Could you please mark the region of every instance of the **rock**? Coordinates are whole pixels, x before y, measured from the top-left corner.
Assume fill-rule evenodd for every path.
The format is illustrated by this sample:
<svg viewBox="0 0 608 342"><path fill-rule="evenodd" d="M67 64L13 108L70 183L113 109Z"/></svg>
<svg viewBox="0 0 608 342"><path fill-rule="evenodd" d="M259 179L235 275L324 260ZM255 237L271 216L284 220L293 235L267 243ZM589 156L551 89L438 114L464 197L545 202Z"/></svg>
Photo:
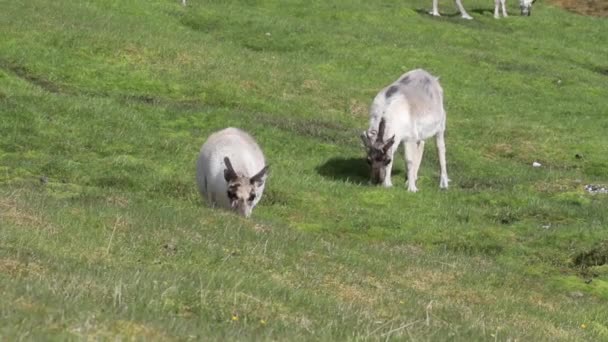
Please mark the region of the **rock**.
<svg viewBox="0 0 608 342"><path fill-rule="evenodd" d="M532 164L533 167L540 167L543 165L538 162L534 161Z"/></svg>
<svg viewBox="0 0 608 342"><path fill-rule="evenodd" d="M604 186L595 184L587 184L586 186L585 184L585 189L588 193L595 194L608 194L608 186Z"/></svg>
<svg viewBox="0 0 608 342"><path fill-rule="evenodd" d="M572 298L580 298L584 297L584 294L580 291L573 291L569 293L569 296Z"/></svg>

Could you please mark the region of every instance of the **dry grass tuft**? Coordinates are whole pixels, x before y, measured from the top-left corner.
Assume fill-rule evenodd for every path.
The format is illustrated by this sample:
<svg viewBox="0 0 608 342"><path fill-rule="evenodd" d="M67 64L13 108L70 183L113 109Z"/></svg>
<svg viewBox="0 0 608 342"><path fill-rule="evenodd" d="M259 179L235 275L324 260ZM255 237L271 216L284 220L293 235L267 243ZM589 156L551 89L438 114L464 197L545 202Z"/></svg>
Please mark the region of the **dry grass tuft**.
<svg viewBox="0 0 608 342"><path fill-rule="evenodd" d="M5 273L13 277L22 277L30 275L40 275L44 273L43 267L36 263L32 262L22 262L17 260L5 258L0 260L0 273Z"/></svg>
<svg viewBox="0 0 608 342"><path fill-rule="evenodd" d="M41 216L33 213L18 202L12 198L8 198L0 198L0 221L9 222L17 226L26 227L37 227L35 228L50 230L51 232L55 232L54 227L49 222L44 220Z"/></svg>
<svg viewBox="0 0 608 342"><path fill-rule="evenodd" d="M357 118L361 118L369 116L368 115L368 109L369 105L355 99L351 99L350 101L349 108L350 115Z"/></svg>

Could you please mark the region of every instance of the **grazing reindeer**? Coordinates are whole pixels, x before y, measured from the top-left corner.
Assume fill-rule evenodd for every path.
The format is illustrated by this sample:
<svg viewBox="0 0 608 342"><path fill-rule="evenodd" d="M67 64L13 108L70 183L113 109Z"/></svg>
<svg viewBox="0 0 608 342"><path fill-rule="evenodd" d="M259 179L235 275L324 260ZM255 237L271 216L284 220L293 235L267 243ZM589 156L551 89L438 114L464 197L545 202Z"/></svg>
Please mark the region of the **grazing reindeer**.
<svg viewBox="0 0 608 342"><path fill-rule="evenodd" d="M520 0L520 5L521 15L524 16L529 16L531 15L532 5L534 4L536 0Z"/></svg>
<svg viewBox="0 0 608 342"><path fill-rule="evenodd" d="M505 5L506 0L494 0L495 4L494 14L494 18L498 19L500 17L499 12L499 5L502 9L502 14L504 18L508 16L506 9L506 3ZM460 13L462 18L470 20L473 19L466 11L463 6L461 0L455 0L456 5ZM440 16L438 9L438 0L433 0L433 8L430 14L434 16ZM528 1L526 0L519 0L522 1Z"/></svg>
<svg viewBox="0 0 608 342"><path fill-rule="evenodd" d="M379 92L374 99L370 109L370 124L368 129L360 135L367 152L367 161L371 166L371 181L375 184L381 183L386 187L392 186L391 175L394 154L399 143L403 142L406 159L408 191L413 192L418 191L416 184L417 176L423 153L425 140L435 135L438 150L440 166L440 188L444 189L448 187L448 178L446 164L444 134L446 127L446 115L443 105L443 91L436 77L421 69L415 69L404 74L396 81Z"/></svg>
<svg viewBox="0 0 608 342"><path fill-rule="evenodd" d="M250 216L253 209L261 199L264 189L268 167L265 163L265 159L261 149L253 138L245 132L236 128L227 128L211 135L203 145L197 161L196 175L199 191L211 207L218 206L231 209L246 217Z"/></svg>

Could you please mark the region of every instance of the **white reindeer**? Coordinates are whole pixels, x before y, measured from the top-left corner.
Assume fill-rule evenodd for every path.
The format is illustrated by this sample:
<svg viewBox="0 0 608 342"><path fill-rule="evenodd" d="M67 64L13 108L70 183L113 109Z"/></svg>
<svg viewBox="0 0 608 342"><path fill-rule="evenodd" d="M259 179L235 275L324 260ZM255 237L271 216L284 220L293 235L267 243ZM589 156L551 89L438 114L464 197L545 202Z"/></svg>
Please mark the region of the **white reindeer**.
<svg viewBox="0 0 608 342"><path fill-rule="evenodd" d="M391 175L394 153L397 149L399 143L403 142L406 159L408 191L417 193L416 180L423 153L425 139L435 136L439 156L440 168L440 188L444 189L448 188L448 178L446 164L444 133L446 128L446 114L443 104L443 91L436 77L421 69L415 69L404 74L396 81L379 92L374 99L370 109L370 122L368 130L360 135L367 152L367 160L371 167L371 181L375 184L381 183L386 187L392 186Z"/></svg>
<svg viewBox="0 0 608 342"><path fill-rule="evenodd" d="M207 201L210 206L218 206L234 210L246 217L250 216L253 209L261 199L264 190L268 167L265 162L264 154L252 136L239 129L230 127L212 134L202 146L197 162L196 171L196 177L200 193Z"/></svg>
<svg viewBox="0 0 608 342"><path fill-rule="evenodd" d="M520 5L521 15L524 16L529 16L531 15L532 5L534 4L536 0L520 0Z"/></svg>
<svg viewBox="0 0 608 342"><path fill-rule="evenodd" d="M508 16L506 9L506 0L494 0L495 5L494 14L494 18L498 19L500 17L499 10L499 6L501 6L503 18ZM460 0L454 0L462 18L470 20L473 19L466 11ZM434 16L440 16L438 9L438 0L433 0L433 8L430 14Z"/></svg>

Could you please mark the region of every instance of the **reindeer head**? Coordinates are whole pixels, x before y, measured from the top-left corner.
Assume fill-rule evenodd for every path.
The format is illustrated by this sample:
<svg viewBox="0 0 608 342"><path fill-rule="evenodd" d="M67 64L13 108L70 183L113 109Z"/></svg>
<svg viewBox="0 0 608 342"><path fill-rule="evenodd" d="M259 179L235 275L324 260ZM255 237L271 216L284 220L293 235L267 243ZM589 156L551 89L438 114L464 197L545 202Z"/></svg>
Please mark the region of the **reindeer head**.
<svg viewBox="0 0 608 342"><path fill-rule="evenodd" d="M371 168L371 180L373 184L378 184L384 182L387 167L391 162L391 148L395 142L395 135L385 141L384 136L386 123L383 117L380 122L377 134L372 134L369 130L360 135L367 153L367 161Z"/></svg>
<svg viewBox="0 0 608 342"><path fill-rule="evenodd" d="M530 16L531 14L532 7L533 3L537 0L520 0L520 4L521 14L523 16Z"/></svg>
<svg viewBox="0 0 608 342"><path fill-rule="evenodd" d="M267 165L251 178L236 173L228 157L224 157L224 161L226 168L224 171L224 178L227 183L227 194L232 209L236 211L240 214L246 217L250 216L253 208L257 203L259 199L256 200L257 196L261 196L260 187L263 185L266 178L266 174L269 166Z"/></svg>

